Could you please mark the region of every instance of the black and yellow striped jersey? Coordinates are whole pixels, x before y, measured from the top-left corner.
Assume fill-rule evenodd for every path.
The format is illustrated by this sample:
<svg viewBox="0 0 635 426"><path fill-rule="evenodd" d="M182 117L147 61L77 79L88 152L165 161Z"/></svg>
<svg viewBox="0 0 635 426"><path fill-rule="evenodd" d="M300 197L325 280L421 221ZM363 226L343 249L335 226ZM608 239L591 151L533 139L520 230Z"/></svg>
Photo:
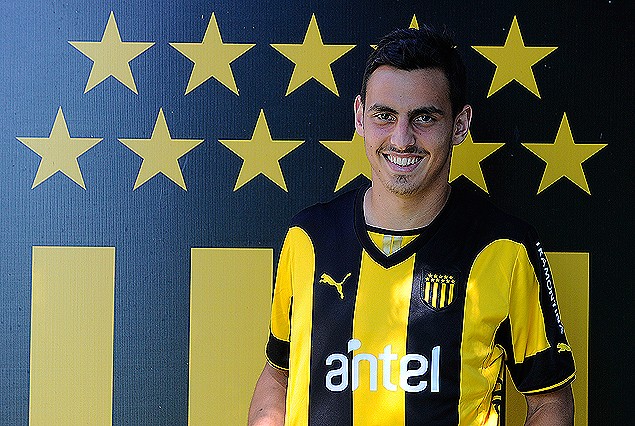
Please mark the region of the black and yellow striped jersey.
<svg viewBox="0 0 635 426"><path fill-rule="evenodd" d="M560 317L548 262L534 230L523 222L500 211L483 198L454 187L446 206L429 226L409 232L400 232L371 229L365 224L362 204L365 187L345 194L328 203L316 205L296 215L283 245L276 276L267 359L273 366L289 370L287 397L287 425L498 425L501 382L506 364L517 388L526 394L555 390L573 380L575 369ZM407 243L389 255L372 241L386 234L406 237Z"/></svg>

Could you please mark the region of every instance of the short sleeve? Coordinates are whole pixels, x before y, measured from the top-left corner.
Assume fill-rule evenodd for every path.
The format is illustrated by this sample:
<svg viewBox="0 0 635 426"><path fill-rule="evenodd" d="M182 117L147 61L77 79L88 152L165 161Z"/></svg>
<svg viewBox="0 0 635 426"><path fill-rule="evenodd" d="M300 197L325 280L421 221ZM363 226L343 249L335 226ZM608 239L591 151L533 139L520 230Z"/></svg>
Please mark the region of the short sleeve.
<svg viewBox="0 0 635 426"><path fill-rule="evenodd" d="M290 335L290 321L292 298L292 268L293 234L292 229L286 235L277 268L271 312L270 331L269 337L266 348L266 354L268 362L279 369L289 369Z"/></svg>
<svg viewBox="0 0 635 426"><path fill-rule="evenodd" d="M539 393L557 389L571 382L576 374L572 351L567 341L558 306L553 278L546 255L533 230L526 241L520 245L513 272L510 294L510 348L506 348L508 353L507 364L511 376L517 389L524 393Z"/></svg>

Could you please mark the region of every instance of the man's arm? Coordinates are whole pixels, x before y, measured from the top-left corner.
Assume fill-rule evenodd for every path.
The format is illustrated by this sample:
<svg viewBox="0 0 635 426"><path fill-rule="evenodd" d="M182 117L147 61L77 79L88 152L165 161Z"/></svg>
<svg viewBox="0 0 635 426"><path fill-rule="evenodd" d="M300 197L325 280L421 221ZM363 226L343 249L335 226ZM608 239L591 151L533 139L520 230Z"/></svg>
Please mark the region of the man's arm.
<svg viewBox="0 0 635 426"><path fill-rule="evenodd" d="M288 372L274 367L267 362L257 382L251 402L248 417L248 426L282 426L284 423Z"/></svg>
<svg viewBox="0 0 635 426"><path fill-rule="evenodd" d="M528 408L527 413L526 426L546 425L552 426L569 426L573 425L574 411L574 403L572 391L569 385L561 389L551 392L535 395L527 395L526 398Z"/></svg>

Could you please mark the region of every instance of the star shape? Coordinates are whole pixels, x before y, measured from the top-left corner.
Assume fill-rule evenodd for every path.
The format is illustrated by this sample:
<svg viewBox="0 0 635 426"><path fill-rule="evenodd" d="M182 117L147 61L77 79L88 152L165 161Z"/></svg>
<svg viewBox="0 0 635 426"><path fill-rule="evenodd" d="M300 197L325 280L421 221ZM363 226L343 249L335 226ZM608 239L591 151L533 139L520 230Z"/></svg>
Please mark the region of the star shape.
<svg viewBox="0 0 635 426"><path fill-rule="evenodd" d="M508 84L515 80L530 91L540 99L540 96L536 81L531 67L558 48L556 47L531 47L525 46L516 16L514 16L512 24L507 36L504 46L471 46L480 54L496 65L496 69L494 75L487 97L489 97Z"/></svg>
<svg viewBox="0 0 635 426"><path fill-rule="evenodd" d="M363 137L355 132L351 141L320 141L320 143L344 160L344 162L334 192L336 192L361 174L371 180L371 168L366 156L364 141Z"/></svg>
<svg viewBox="0 0 635 426"><path fill-rule="evenodd" d="M158 174L161 173L185 190L187 190L186 186L178 160L180 158L204 141L203 140L187 139L172 139L166 121L163 110L160 108L152 134L150 139L120 139L118 140L143 159L133 190L135 190L149 180Z"/></svg>
<svg viewBox="0 0 635 426"><path fill-rule="evenodd" d="M475 143L469 131L466 139L460 144L454 146L451 160L449 181L451 182L461 176L465 176L484 191L488 193L487 186L480 165L482 161L504 145L504 143Z"/></svg>
<svg viewBox="0 0 635 426"><path fill-rule="evenodd" d="M77 159L80 156L102 140L101 138L71 138L69 132L65 118L61 107L59 107L51 132L48 138L17 137L17 139L41 157L41 159L32 187L34 188L59 171L68 177L84 189L86 189L83 178Z"/></svg>
<svg viewBox="0 0 635 426"><path fill-rule="evenodd" d="M332 71L331 64L355 47L355 45L324 45L315 15L313 14L310 21L304 40L302 44L271 44L271 46L295 64L285 97L302 85L312 79L316 80L336 95L339 96L338 91Z"/></svg>
<svg viewBox="0 0 635 426"><path fill-rule="evenodd" d="M293 140L273 140L269 130L264 111L260 110L259 116L252 136L250 140L218 140L221 143L237 155L242 158L243 162L234 188L234 192L260 174L264 175L284 190L288 192L279 162L284 157L305 141Z"/></svg>
<svg viewBox="0 0 635 426"><path fill-rule="evenodd" d="M239 94L234 78L230 64L245 53L256 44L246 44L224 43L222 39L215 15L213 12L201 43L170 43L170 45L194 63L185 93L186 95L211 78L214 78L237 95Z"/></svg>
<svg viewBox="0 0 635 426"><path fill-rule="evenodd" d="M151 47L155 43L137 42L123 42L121 38L113 12L111 11L102 39L98 42L74 41L69 41L70 44L93 61L92 67L84 93L88 92L110 76L112 76L131 90L136 94L138 94L136 86L129 63L142 53Z"/></svg>
<svg viewBox="0 0 635 426"><path fill-rule="evenodd" d="M416 15L413 14L413 16L411 22L409 26L410 29L419 29L419 25L417 20Z"/></svg>
<svg viewBox="0 0 635 426"><path fill-rule="evenodd" d="M538 194L563 177L567 178L578 186L590 195L588 184L581 164L606 146L608 144L575 144L566 114L564 113L554 144L542 143L523 143L522 145L528 149L540 158L547 163L538 191Z"/></svg>

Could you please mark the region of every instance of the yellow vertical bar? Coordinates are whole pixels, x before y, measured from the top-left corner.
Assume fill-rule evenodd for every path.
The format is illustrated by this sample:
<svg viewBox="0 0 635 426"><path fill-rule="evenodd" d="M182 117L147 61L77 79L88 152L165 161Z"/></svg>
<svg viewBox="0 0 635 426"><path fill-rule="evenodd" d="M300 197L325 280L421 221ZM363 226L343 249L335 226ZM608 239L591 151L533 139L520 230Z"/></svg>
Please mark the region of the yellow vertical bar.
<svg viewBox="0 0 635 426"><path fill-rule="evenodd" d="M438 306L438 295L439 281L436 279L435 279L433 284L432 297L432 301L431 303L434 308L437 308Z"/></svg>
<svg viewBox="0 0 635 426"><path fill-rule="evenodd" d="M441 308L445 307L446 299L446 293L447 291L446 284L445 282L441 284L441 285L439 308Z"/></svg>
<svg viewBox="0 0 635 426"><path fill-rule="evenodd" d="M426 278L424 293L424 300L426 303L430 303L430 279L431 278L427 277Z"/></svg>
<svg viewBox="0 0 635 426"><path fill-rule="evenodd" d="M115 249L110 247L32 247L32 284L29 425L112 425L114 296Z"/></svg>
<svg viewBox="0 0 635 426"><path fill-rule="evenodd" d="M362 347L353 354L362 353L377 355L383 353L387 345L391 345L390 352L397 355L398 360L406 354L407 329L411 297L414 263L413 257L387 270L372 260L367 253L363 252L353 325L353 337L361 342ZM353 394L353 422L354 426L379 425L399 426L405 423L405 392L401 389L389 390L384 382L383 367L390 368L390 385L398 387L400 383L399 364L396 360L387 365L379 360L376 373L377 391L370 390L370 377L373 372L369 370L369 363L365 362L360 363L359 373L359 386ZM394 277L402 277L398 281Z"/></svg>
<svg viewBox="0 0 635 426"><path fill-rule="evenodd" d="M573 388L575 403L575 425L586 425L588 421L588 352L589 308L589 253L557 253L553 252L547 254L556 287L559 308L569 343L572 349L576 365L576 379L573 384ZM517 392L508 376L506 398L507 396L507 407L506 426L523 426L526 413L526 408L524 397Z"/></svg>
<svg viewBox="0 0 635 426"><path fill-rule="evenodd" d="M216 424L221 425L243 425L247 423L248 407L255 383L265 362L264 348L267 337L272 286L273 253L270 249L206 248L193 248L191 254L190 318L189 391L188 421L191 426Z"/></svg>

